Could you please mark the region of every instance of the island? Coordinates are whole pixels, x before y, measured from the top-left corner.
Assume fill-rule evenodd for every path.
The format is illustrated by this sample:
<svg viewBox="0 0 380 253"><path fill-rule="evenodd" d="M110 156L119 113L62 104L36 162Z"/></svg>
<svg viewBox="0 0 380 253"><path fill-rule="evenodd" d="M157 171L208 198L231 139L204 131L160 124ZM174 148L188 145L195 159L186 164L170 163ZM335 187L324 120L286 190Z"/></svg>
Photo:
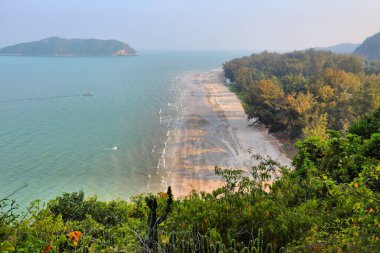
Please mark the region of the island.
<svg viewBox="0 0 380 253"><path fill-rule="evenodd" d="M50 37L37 41L18 44L1 48L0 51L0 55L36 56L121 56L136 55L137 53L135 49L123 42L115 40L85 39L68 39L57 37Z"/></svg>

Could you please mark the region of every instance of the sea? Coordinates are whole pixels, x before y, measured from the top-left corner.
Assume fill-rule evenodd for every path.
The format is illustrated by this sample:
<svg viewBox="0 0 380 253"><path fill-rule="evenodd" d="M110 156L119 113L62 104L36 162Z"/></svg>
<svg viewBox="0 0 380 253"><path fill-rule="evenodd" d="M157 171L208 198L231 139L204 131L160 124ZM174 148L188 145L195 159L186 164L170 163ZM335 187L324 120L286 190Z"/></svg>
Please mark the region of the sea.
<svg viewBox="0 0 380 253"><path fill-rule="evenodd" d="M33 200L47 201L66 192L84 191L87 196L96 195L100 200L122 199L126 200L137 194L165 190L160 170L165 164L165 153L166 141L180 116L180 106L178 99L181 89L181 76L188 71L204 71L221 67L225 61L248 54L248 52L224 51L141 51L138 56L116 57L44 57L0 56L0 199L10 195L22 207L26 207Z"/></svg>

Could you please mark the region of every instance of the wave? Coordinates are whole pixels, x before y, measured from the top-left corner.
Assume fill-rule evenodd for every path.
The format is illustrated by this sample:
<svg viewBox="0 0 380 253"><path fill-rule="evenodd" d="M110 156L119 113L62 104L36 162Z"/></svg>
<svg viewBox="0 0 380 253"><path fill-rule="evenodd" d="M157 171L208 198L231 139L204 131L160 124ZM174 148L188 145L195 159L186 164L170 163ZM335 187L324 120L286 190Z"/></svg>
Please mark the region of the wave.
<svg viewBox="0 0 380 253"><path fill-rule="evenodd" d="M114 151L118 150L118 147L116 146L112 146L114 147L106 148L104 149L110 151Z"/></svg>
<svg viewBox="0 0 380 253"><path fill-rule="evenodd" d="M167 167L166 160L167 154L168 156L167 148L170 142L169 141L174 129L178 128L179 124L180 115L182 106L181 97L181 93L183 85L183 76L179 75L172 80L170 91L170 94L166 103L166 107L159 110L159 120L160 124L166 128L164 133L166 138L161 146L161 155L158 159L156 170L157 175L161 174L161 185L167 185L166 177L171 174L170 168Z"/></svg>

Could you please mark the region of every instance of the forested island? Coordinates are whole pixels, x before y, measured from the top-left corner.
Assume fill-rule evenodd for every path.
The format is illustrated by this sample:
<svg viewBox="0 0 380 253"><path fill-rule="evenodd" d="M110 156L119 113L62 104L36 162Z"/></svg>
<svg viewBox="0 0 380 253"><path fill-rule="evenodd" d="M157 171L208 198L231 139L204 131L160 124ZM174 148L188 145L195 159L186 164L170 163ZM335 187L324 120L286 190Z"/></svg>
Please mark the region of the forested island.
<svg viewBox="0 0 380 253"><path fill-rule="evenodd" d="M119 56L136 55L136 51L127 44L120 41L114 40L85 39L67 39L56 37L48 37L50 38L43 39L39 41L23 43L5 47L0 49L0 55L36 56Z"/></svg>

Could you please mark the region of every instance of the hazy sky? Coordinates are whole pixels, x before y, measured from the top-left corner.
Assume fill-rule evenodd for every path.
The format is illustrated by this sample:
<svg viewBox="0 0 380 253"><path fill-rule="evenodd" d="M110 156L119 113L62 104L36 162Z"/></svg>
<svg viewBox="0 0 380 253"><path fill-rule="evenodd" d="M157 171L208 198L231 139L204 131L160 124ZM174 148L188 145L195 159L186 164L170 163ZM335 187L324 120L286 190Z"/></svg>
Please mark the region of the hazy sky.
<svg viewBox="0 0 380 253"><path fill-rule="evenodd" d="M69 38L84 38L117 39L128 43L137 49L216 49L247 50L260 51L265 49L278 50L302 49L317 46L327 46L345 42L359 43L369 36L380 31L380 0L134 0L0 0L0 47L21 42L37 40L51 36L57 36Z"/></svg>

